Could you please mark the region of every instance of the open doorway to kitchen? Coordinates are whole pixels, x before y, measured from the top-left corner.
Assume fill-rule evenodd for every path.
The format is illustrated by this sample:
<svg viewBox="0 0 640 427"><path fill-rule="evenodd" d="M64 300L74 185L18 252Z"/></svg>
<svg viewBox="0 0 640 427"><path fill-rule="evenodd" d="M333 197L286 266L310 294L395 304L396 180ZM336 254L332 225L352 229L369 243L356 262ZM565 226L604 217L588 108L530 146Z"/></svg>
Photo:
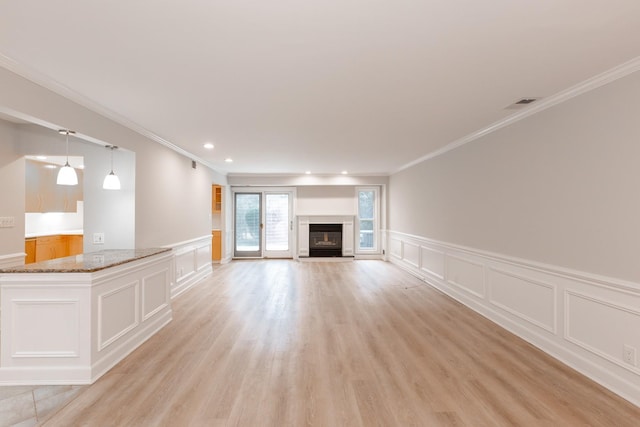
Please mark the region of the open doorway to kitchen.
<svg viewBox="0 0 640 427"><path fill-rule="evenodd" d="M224 189L221 185L213 184L212 187L212 206L211 215L212 237L212 261L215 263L220 263L222 258L223 248L223 219Z"/></svg>

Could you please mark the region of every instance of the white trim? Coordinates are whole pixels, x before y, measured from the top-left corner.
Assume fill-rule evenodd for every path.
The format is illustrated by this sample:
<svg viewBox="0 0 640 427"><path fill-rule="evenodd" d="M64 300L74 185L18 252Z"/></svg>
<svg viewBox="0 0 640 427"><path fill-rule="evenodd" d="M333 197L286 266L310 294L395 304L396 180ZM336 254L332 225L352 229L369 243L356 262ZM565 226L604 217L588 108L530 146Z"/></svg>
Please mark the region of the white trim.
<svg viewBox="0 0 640 427"><path fill-rule="evenodd" d="M593 330L593 342L582 342L570 334L570 326L591 331L591 318L583 313L578 317L570 317L571 309L568 301L571 295L577 295L600 304L608 310L600 321L612 325L617 325L621 322L616 313L621 312L640 317L640 284L610 278L471 248L395 231L387 230L386 237L387 243L393 242L393 250L388 257L391 262L451 297L636 405L640 407L640 368L623 362L622 345L619 350L615 348L620 342L638 348L636 329L614 326L604 330ZM424 267L422 253L423 249L444 253L444 276L440 277ZM484 274L469 275L464 267L449 263L455 258L483 266ZM454 283L456 275L461 275L474 290L484 286L485 294L470 294L468 285L462 289ZM405 247L420 245L419 265L415 265L413 251L410 259L405 258ZM496 288L491 278L491 271L501 273L508 282ZM517 293L509 292L510 287L519 284L509 280L521 282L524 287ZM536 289L548 289L554 296L541 294Z"/></svg>
<svg viewBox="0 0 640 427"><path fill-rule="evenodd" d="M356 254L376 254L380 253L380 239L381 234L380 231L380 219L381 205L380 201L381 194L381 190L380 186L355 186L355 209L356 213L355 217L354 244L354 249ZM360 192L364 192L366 191L372 191L374 194L374 215L372 219L373 221L373 249L364 249L360 248L360 219L359 198Z"/></svg>
<svg viewBox="0 0 640 427"><path fill-rule="evenodd" d="M135 280L101 294L97 295L97 351L100 352L106 348L111 344L117 341L129 332L137 328L140 324L140 314L139 305L140 297L139 280ZM104 333L104 322L107 318L104 313L104 303L107 298L133 288L134 297L131 301L133 308L133 319L131 324L124 326L124 328L105 340ZM119 314L122 315L122 306L121 309ZM107 319L112 319L112 316Z"/></svg>
<svg viewBox="0 0 640 427"><path fill-rule="evenodd" d="M590 273L524 259L488 251L475 249L461 245L450 243L406 233L389 230L387 230L387 235L397 235L419 240L445 248L467 253L472 255L508 263L514 265L537 270L558 276L581 281L587 283L595 283L601 286L611 287L619 289L628 290L637 292L640 291L640 284L609 277L602 276Z"/></svg>
<svg viewBox="0 0 640 427"><path fill-rule="evenodd" d="M449 143L442 147L404 165L389 174L392 175L428 160L446 153L452 150L479 139L500 129L515 123L525 118L564 102L572 98L603 86L640 70L640 56L581 82L573 86L548 97L539 100L527 107L463 137Z"/></svg>
<svg viewBox="0 0 640 427"><path fill-rule="evenodd" d="M5 268L14 267L24 265L26 253L17 253L4 255L0 255L0 269Z"/></svg>
<svg viewBox="0 0 640 427"><path fill-rule="evenodd" d="M196 238L164 246L173 249L173 256L170 292L170 298L173 299L180 295L211 275L213 271L212 262L209 256L205 262L199 263L198 251L207 246L207 252L211 254L212 235L208 234L203 236ZM189 270L180 275L177 266L178 258L184 258L187 264L189 264Z"/></svg>
<svg viewBox="0 0 640 427"><path fill-rule="evenodd" d="M608 354L574 337L570 334L571 328L570 316L571 312L570 305L570 298L565 298L565 321L564 338L569 341L612 362L625 369L629 370L635 374L640 375L640 369L636 366L625 363L612 357ZM580 298L594 303L603 305L613 309L628 313L635 316L640 317L640 311L628 306L611 302L601 298L595 298L586 294L570 289L565 290L565 295Z"/></svg>

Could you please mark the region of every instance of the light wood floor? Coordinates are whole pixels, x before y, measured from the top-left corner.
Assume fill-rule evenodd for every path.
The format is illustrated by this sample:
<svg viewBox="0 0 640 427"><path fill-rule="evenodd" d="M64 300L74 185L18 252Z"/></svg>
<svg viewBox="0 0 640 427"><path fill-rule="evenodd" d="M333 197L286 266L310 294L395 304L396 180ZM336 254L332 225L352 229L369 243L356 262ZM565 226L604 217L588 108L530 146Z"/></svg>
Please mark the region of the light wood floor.
<svg viewBox="0 0 640 427"><path fill-rule="evenodd" d="M174 300L174 321L46 422L45 426L159 426L617 426L640 426L640 409L625 401L396 267L379 261L358 261L347 263L301 263L285 260L235 262L215 269L214 276Z"/></svg>

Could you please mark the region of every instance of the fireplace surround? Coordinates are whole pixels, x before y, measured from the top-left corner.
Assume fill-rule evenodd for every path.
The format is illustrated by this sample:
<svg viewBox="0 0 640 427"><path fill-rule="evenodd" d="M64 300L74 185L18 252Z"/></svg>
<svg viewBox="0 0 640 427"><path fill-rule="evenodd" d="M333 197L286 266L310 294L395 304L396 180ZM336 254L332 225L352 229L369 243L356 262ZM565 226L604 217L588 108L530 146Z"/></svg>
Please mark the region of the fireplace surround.
<svg viewBox="0 0 640 427"><path fill-rule="evenodd" d="M299 259L311 259L331 261L342 259L348 259L354 257L354 216L340 215L305 215L295 217L298 225L298 230L297 237L298 241L297 254ZM310 254L310 230L311 226L322 225L337 225L342 227L341 253L334 256L316 256ZM324 235L322 235L322 241L324 241ZM328 234L327 241L331 237Z"/></svg>

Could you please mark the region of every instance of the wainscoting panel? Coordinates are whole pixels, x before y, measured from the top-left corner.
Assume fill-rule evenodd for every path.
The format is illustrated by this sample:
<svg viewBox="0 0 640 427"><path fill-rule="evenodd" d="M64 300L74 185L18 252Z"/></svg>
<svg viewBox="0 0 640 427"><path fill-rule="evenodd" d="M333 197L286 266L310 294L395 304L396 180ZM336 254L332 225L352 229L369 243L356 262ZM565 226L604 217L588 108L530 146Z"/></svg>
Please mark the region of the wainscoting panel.
<svg viewBox="0 0 640 427"><path fill-rule="evenodd" d="M211 245L212 236L209 235L168 246L174 249L175 280L171 284L171 298L174 298L187 290L208 276L212 274Z"/></svg>
<svg viewBox="0 0 640 427"><path fill-rule="evenodd" d="M420 250L421 259L420 260L420 268L422 272L432 275L444 281L445 267L445 256L444 252L438 251L421 245Z"/></svg>
<svg viewBox="0 0 640 427"><path fill-rule="evenodd" d="M565 293L565 338L577 345L595 354L634 372L640 376L640 370L637 366L637 354L633 358L636 364L631 364L624 360L624 350L626 345L635 350L640 349L640 311L636 308L619 305L611 302L585 295L568 289ZM622 331L636 331L629 336ZM601 331L595 334L594 331Z"/></svg>
<svg viewBox="0 0 640 427"><path fill-rule="evenodd" d="M401 260L403 259L402 252L402 248L403 244L402 240L393 238L390 238L388 243L389 251L390 255L395 258Z"/></svg>
<svg viewBox="0 0 640 427"><path fill-rule="evenodd" d="M169 270L163 270L142 278L142 309L143 321L147 320L155 314L162 310L170 304L170 296L166 284L169 283Z"/></svg>
<svg viewBox="0 0 640 427"><path fill-rule="evenodd" d="M16 330L30 330L30 334L20 334L12 333L13 341L11 346L12 352L11 357L15 358L60 357L78 357L80 345L79 318L79 301L75 299L51 299L41 298L36 299L12 300L12 325L6 325Z"/></svg>
<svg viewBox="0 0 640 427"><path fill-rule="evenodd" d="M464 290L480 298L484 298L485 292L484 268L483 264L467 259L451 255L447 257L447 282Z"/></svg>
<svg viewBox="0 0 640 427"><path fill-rule="evenodd" d="M551 285L524 278L512 273L493 268L488 268L488 275L490 302L494 305L526 321L551 333L555 334L557 329L556 324L556 287Z"/></svg>
<svg viewBox="0 0 640 427"><path fill-rule="evenodd" d="M140 322L139 303L139 281L135 281L109 291L98 296L98 347L100 351L130 331L137 327Z"/></svg>
<svg viewBox="0 0 640 427"><path fill-rule="evenodd" d="M420 246L416 244L409 242L403 242L403 247L402 251L403 255L403 260L408 263L417 268L420 266Z"/></svg>
<svg viewBox="0 0 640 427"><path fill-rule="evenodd" d="M640 284L633 283L461 246L413 235L387 230L386 239L390 261L563 362L640 407Z"/></svg>

